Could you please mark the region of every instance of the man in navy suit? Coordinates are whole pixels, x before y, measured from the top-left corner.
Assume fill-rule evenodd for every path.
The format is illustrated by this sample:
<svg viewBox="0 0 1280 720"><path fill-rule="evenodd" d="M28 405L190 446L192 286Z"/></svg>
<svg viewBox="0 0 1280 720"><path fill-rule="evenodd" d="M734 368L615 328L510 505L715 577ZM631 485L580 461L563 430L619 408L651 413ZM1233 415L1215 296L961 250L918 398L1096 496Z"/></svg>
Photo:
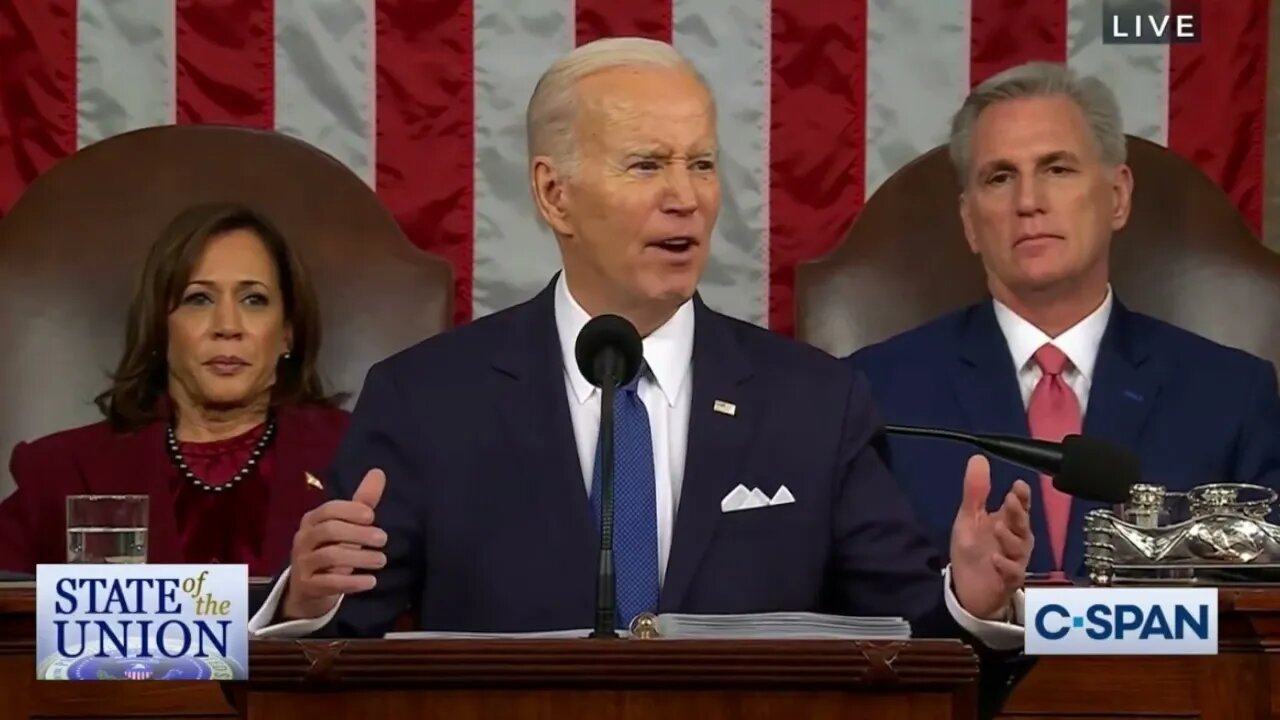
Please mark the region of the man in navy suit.
<svg viewBox="0 0 1280 720"><path fill-rule="evenodd" d="M1280 485L1280 408L1274 367L1269 363L1125 308L1109 286L1108 260L1111 237L1128 220L1132 183L1117 104L1108 87L1094 79L1078 79L1061 65L1033 63L998 74L975 89L953 120L950 151L963 185L960 208L966 240L984 264L991 298L853 354L850 365L866 373L886 422L1055 439L1074 432L1110 440L1139 452L1145 480L1180 492L1212 481ZM930 440L892 439L890 461L942 553L948 551L951 516L962 503L962 489L951 479L967 461L964 448ZM1046 481L1032 482L1032 522L1037 541L1029 568L1035 572L1082 575L1082 518L1095 504L1064 497ZM993 468L993 487L998 493L1028 471L998 462Z"/></svg>
<svg viewBox="0 0 1280 720"><path fill-rule="evenodd" d="M250 626L264 637L323 632L356 637L381 636L410 605L423 629L492 632L567 630L592 626L599 545L596 442L601 397L579 371L573 354L577 334L591 317L610 312L627 318L643 336L644 364L638 381L620 390L615 410L618 627L625 628L640 612L743 613L782 610L904 616L921 636L969 635L999 649L1022 645L1018 601L1031 546L1027 486L1012 487L994 512L986 511L990 468L978 457L946 480L965 483L967 503L955 515L950 567L941 566L881 458L881 434L865 380L835 357L710 310L695 293L720 202L713 100L699 77L671 47L652 40L614 39L583 46L552 67L540 82L528 107L531 184L538 212L556 235L565 267L536 298L405 350L371 369L327 486L334 499L303 518L289 567Z"/></svg>

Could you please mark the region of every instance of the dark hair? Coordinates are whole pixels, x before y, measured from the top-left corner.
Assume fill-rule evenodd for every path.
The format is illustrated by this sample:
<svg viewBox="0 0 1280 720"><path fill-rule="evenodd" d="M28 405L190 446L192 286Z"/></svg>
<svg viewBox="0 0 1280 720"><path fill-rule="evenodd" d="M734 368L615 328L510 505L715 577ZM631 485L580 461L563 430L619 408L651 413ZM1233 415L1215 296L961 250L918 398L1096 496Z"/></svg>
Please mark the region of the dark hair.
<svg viewBox="0 0 1280 720"><path fill-rule="evenodd" d="M250 230L260 238L276 266L283 298L285 319L293 332L289 358L280 359L271 399L271 407L308 403L334 405L335 399L327 396L315 367L321 340L319 305L304 267L277 227L252 208L232 203L196 205L179 214L166 226L150 249L128 310L125 350L112 379L111 387L96 397L95 402L117 431L131 431L160 418L165 412L159 401L167 395L168 314L176 307L209 240L236 230Z"/></svg>

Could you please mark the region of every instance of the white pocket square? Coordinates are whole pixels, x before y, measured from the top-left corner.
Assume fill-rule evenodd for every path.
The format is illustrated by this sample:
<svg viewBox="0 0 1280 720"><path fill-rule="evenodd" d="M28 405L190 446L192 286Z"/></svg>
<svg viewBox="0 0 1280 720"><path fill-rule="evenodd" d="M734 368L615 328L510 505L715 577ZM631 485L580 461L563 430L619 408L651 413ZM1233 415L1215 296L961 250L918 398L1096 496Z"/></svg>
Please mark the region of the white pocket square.
<svg viewBox="0 0 1280 720"><path fill-rule="evenodd" d="M749 490L744 486L739 484L721 500L721 508L723 513L789 504L795 502L795 498L785 485L780 486L771 498L757 488Z"/></svg>

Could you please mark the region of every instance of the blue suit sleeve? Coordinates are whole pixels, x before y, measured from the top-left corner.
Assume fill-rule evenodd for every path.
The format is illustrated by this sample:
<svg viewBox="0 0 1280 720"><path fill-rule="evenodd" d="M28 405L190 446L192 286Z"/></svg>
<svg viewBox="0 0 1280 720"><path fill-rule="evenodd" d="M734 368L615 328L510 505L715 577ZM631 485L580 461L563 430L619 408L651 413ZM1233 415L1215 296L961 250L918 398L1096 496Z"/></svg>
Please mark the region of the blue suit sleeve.
<svg viewBox="0 0 1280 720"><path fill-rule="evenodd" d="M1234 481L1263 485L1280 491L1280 398L1274 366L1270 363L1260 363L1257 378L1250 386L1243 411L1244 416L1235 451L1233 455Z"/></svg>
<svg viewBox="0 0 1280 720"><path fill-rule="evenodd" d="M386 474L385 490L375 510L375 524L387 533L386 566L375 573L376 587L370 591L346 596L335 618L318 634L360 638L380 637L393 628L398 617L412 606L414 598L419 597L424 574L423 519L424 478L420 458L420 444L413 442L416 425L412 420L410 404L397 386L392 367L384 363L373 367L367 377L349 429L340 445L326 483L332 498L351 499L366 473L376 467Z"/></svg>
<svg viewBox="0 0 1280 720"><path fill-rule="evenodd" d="M901 487L885 463L885 437L864 375L854 370L844 420L838 471L840 478L835 510L834 567L841 604L849 614L902 616L912 624L913 634L919 637L956 637L962 633L944 606L941 562L919 525ZM938 478L939 482L957 481L961 479Z"/></svg>

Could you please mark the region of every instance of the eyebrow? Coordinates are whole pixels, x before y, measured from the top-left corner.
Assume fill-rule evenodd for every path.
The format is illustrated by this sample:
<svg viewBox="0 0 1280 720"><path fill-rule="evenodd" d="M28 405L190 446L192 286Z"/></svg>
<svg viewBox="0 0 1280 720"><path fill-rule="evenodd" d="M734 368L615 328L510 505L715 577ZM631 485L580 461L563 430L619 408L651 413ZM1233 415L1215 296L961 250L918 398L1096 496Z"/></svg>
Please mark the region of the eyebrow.
<svg viewBox="0 0 1280 720"><path fill-rule="evenodd" d="M657 146L648 146L630 149L627 153L626 157L657 158L668 158L674 154L668 149ZM692 153L690 153L690 157L699 158L715 156L717 152L716 148Z"/></svg>
<svg viewBox="0 0 1280 720"><path fill-rule="evenodd" d="M1064 150L1050 152L1038 160L1037 165L1042 166L1050 165L1059 162L1079 162L1079 158L1072 152Z"/></svg>
<svg viewBox="0 0 1280 720"><path fill-rule="evenodd" d="M266 283L258 280L245 279L237 282L235 286L239 289L256 286L266 287ZM210 280L192 280L188 283L188 287L193 285L212 288L218 287L220 283Z"/></svg>

